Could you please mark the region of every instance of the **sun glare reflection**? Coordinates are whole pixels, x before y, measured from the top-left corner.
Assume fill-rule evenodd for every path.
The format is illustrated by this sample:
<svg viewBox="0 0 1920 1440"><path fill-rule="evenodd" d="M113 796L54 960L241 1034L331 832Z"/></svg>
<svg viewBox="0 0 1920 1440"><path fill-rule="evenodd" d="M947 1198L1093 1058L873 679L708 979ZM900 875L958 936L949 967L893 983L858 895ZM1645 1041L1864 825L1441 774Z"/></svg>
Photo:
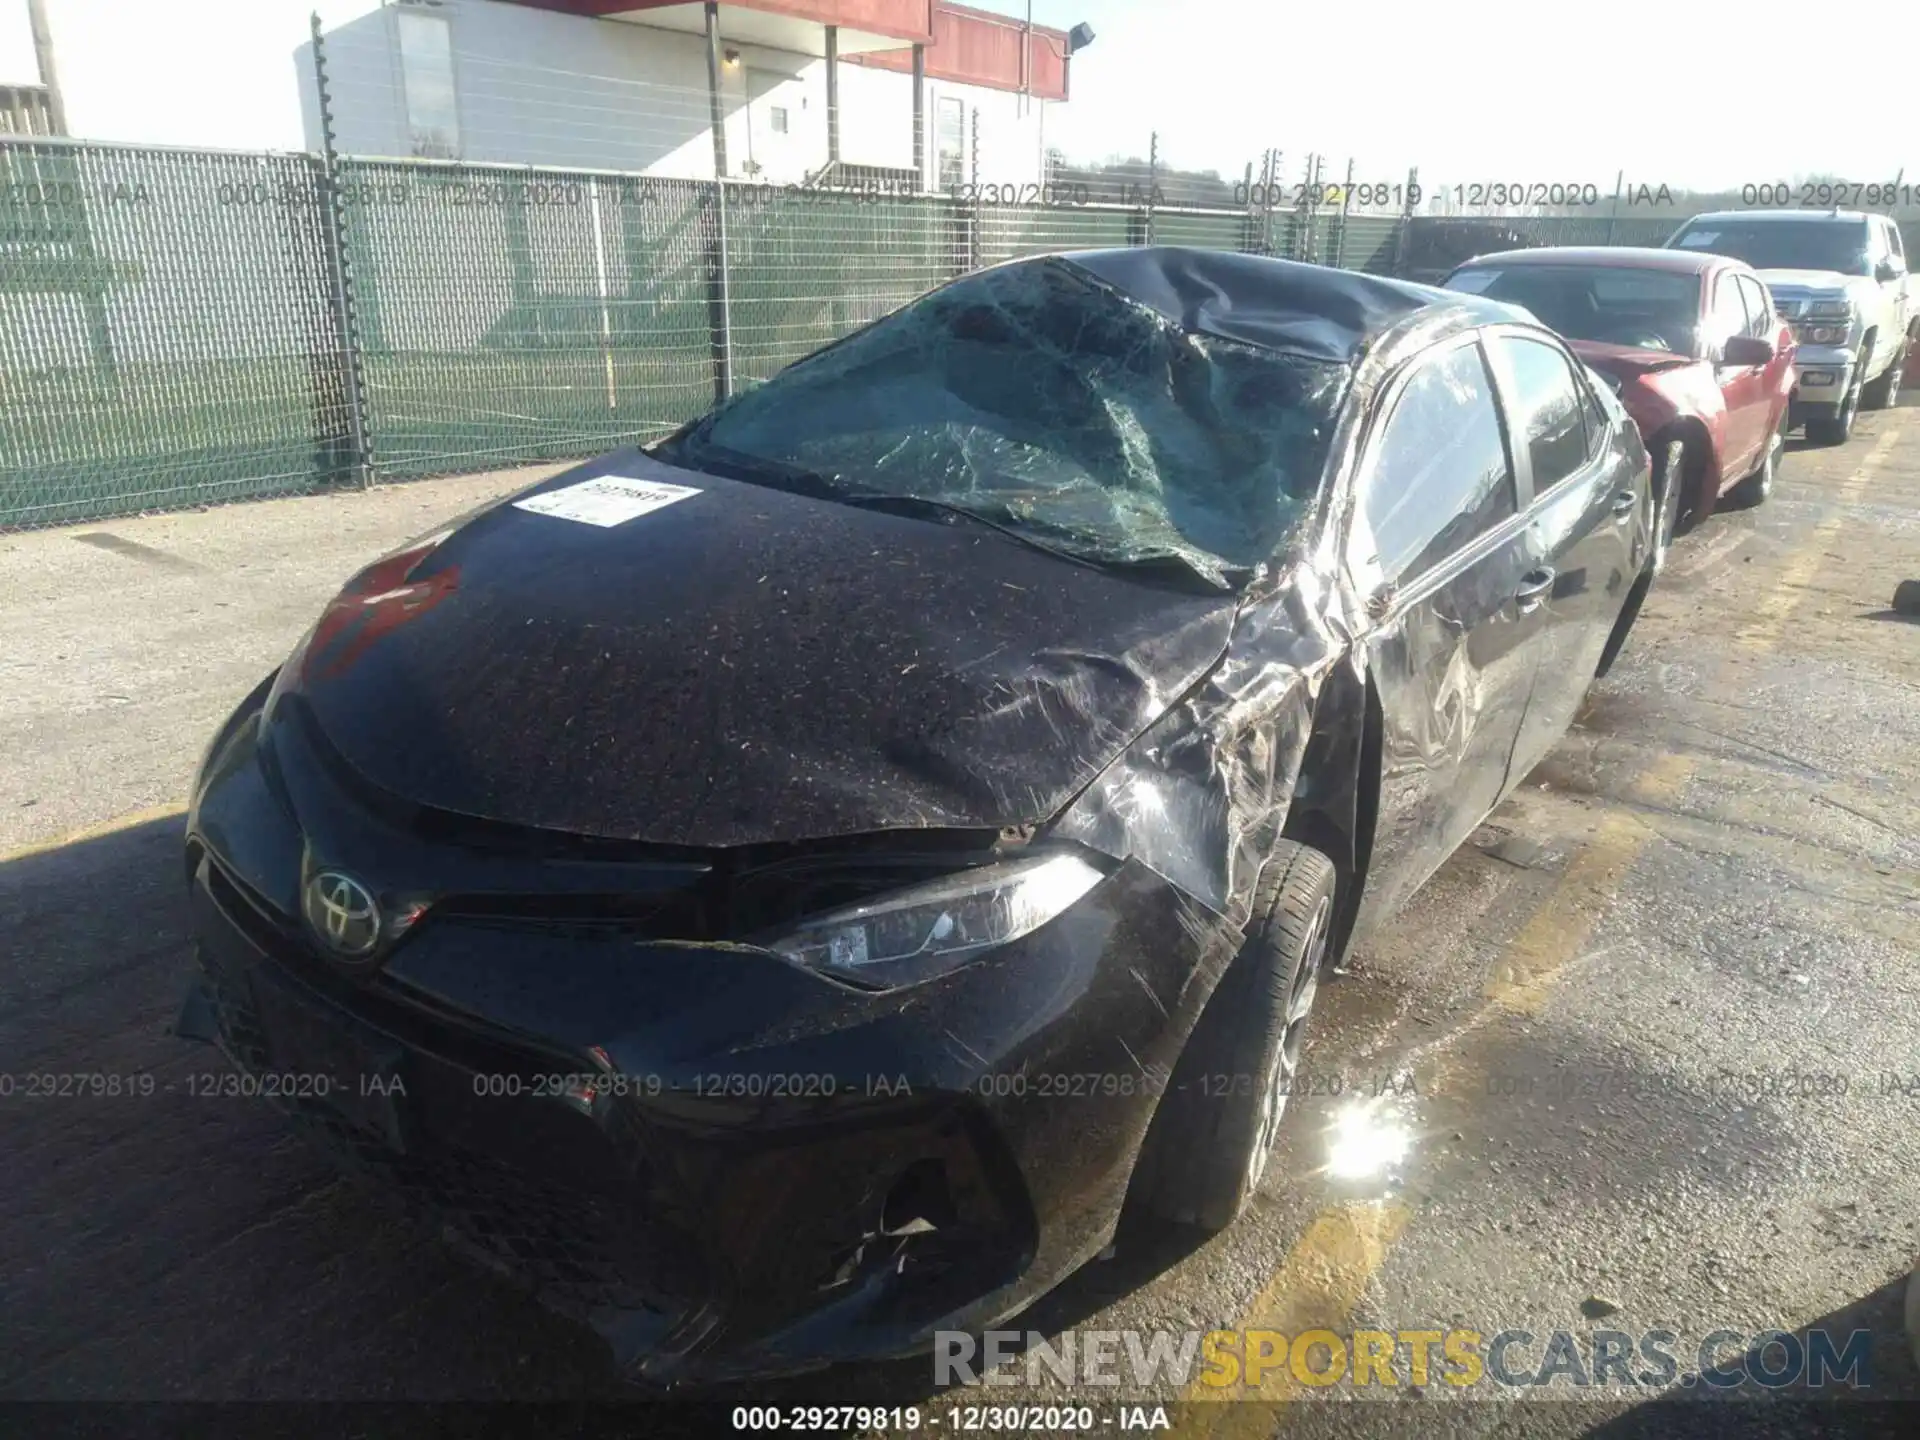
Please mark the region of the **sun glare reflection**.
<svg viewBox="0 0 1920 1440"><path fill-rule="evenodd" d="M1327 1172L1335 1178L1361 1180L1383 1176L1406 1158L1414 1135L1398 1105L1385 1097L1350 1103L1335 1118L1328 1132Z"/></svg>

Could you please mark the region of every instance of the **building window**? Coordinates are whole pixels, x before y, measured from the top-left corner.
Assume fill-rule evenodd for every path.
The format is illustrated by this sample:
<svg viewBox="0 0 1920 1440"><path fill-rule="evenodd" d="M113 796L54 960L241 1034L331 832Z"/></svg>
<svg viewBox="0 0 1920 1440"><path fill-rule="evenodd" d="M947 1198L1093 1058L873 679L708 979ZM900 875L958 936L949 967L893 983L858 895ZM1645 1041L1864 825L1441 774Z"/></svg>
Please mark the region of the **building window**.
<svg viewBox="0 0 1920 1440"><path fill-rule="evenodd" d="M965 183L965 117L963 103L959 98L940 98L936 104L937 189L955 191Z"/></svg>
<svg viewBox="0 0 1920 1440"><path fill-rule="evenodd" d="M771 110L771 129L773 133L784 134L789 133L789 113L787 107L773 106Z"/></svg>
<svg viewBox="0 0 1920 1440"><path fill-rule="evenodd" d="M460 142L457 96L454 79L450 27L447 18L399 9L396 19L412 155L425 157L458 158Z"/></svg>

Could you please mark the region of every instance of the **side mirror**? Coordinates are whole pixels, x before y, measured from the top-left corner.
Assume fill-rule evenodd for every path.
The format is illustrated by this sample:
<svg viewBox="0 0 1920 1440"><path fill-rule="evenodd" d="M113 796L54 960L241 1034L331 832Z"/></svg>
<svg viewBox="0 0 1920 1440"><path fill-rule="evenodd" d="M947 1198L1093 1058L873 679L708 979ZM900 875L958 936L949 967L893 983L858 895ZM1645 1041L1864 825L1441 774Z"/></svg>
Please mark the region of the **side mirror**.
<svg viewBox="0 0 1920 1440"><path fill-rule="evenodd" d="M1903 271L1896 263L1889 259L1882 259L1875 268L1875 279L1883 283L1901 278Z"/></svg>
<svg viewBox="0 0 1920 1440"><path fill-rule="evenodd" d="M1730 366L1764 366L1775 358L1774 344L1769 340L1745 336L1735 336L1728 339L1722 348L1721 363Z"/></svg>

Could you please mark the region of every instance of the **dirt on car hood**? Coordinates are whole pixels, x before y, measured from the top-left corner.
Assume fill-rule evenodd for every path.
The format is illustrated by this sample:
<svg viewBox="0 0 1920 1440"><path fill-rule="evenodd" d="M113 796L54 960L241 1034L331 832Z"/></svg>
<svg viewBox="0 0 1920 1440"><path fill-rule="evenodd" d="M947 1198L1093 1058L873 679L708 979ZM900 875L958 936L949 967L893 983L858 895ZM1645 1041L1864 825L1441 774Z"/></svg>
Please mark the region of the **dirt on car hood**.
<svg viewBox="0 0 1920 1440"><path fill-rule="evenodd" d="M925 519L867 510L669 467L631 450L583 466L472 519L429 550L368 572L335 601L291 666L289 684L343 761L378 788L419 805L520 825L664 844L717 847L914 827L1008 827L1036 822L1060 810L1133 739L1208 672L1224 652L1236 609L1231 594L1076 565L962 517ZM580 491L582 481L615 475L641 484ZM689 490L648 508L647 485Z"/></svg>

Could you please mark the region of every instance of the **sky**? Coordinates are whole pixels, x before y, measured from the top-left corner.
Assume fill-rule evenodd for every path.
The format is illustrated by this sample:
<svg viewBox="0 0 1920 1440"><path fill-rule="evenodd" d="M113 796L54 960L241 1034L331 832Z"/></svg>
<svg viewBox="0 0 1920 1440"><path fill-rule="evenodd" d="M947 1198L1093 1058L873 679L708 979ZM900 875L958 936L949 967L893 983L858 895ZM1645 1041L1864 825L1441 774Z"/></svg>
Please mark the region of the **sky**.
<svg viewBox="0 0 1920 1440"><path fill-rule="evenodd" d="M1446 6L1378 1L1308 5L1252 0L1032 0L1035 21L1065 29L1086 20L1098 38L1074 60L1071 101L1048 112L1048 138L1080 162L1145 151L1157 125L1166 162L1181 168L1216 168L1233 179L1268 146L1284 151L1287 179L1298 180L1308 152L1322 152L1331 179L1353 158L1358 181L1396 181L1418 164L1423 182L1615 183L1714 189L1820 174L1860 181L1920 180L1920 107L1914 85L1846 75L1867 60L1920 55L1920 6L1877 7L1870 47L1830 30L1836 48L1820 70L1836 87L1811 108L1797 95L1778 29L1715 0L1614 0L1602 7L1560 7L1537 0L1458 0ZM316 7L328 26L377 8L374 0L47 0L70 121L75 133L94 139L239 148L301 149L302 135L292 56ZM0 0L0 81L36 77L24 0ZM971 0L979 7L1024 14L1024 0Z"/></svg>

